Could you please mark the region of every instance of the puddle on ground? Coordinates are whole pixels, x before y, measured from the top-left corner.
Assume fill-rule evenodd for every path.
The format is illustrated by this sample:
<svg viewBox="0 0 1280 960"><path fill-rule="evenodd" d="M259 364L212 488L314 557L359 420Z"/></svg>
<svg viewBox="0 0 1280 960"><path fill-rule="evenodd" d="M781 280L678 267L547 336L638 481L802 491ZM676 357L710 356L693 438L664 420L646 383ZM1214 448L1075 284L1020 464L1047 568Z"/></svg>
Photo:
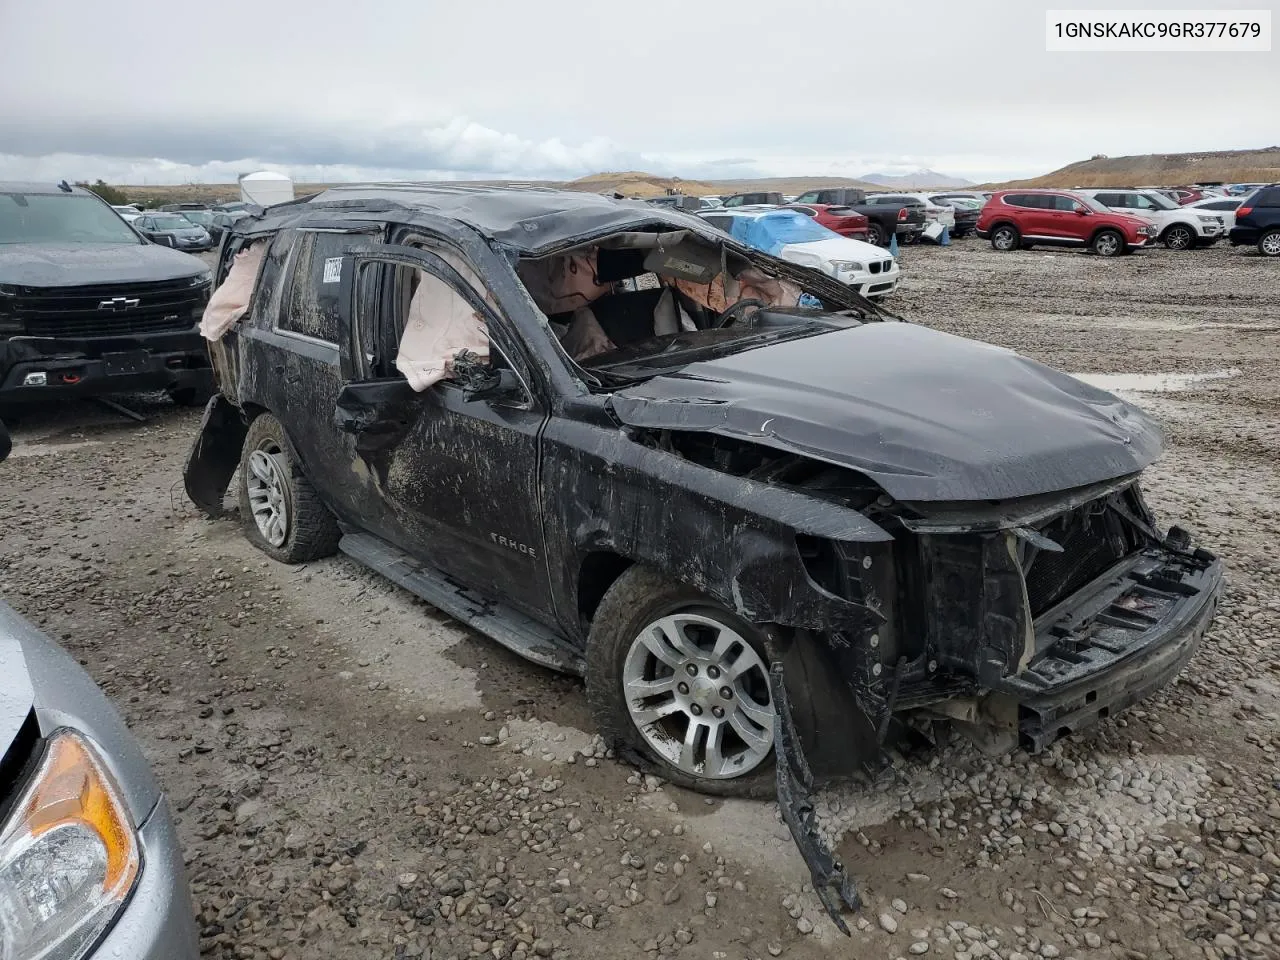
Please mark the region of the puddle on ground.
<svg viewBox="0 0 1280 960"><path fill-rule="evenodd" d="M1073 373L1074 377L1092 386L1112 392L1164 393L1188 391L1201 382L1227 379L1237 376L1242 372L1236 368L1228 368L1204 373L1110 374Z"/></svg>

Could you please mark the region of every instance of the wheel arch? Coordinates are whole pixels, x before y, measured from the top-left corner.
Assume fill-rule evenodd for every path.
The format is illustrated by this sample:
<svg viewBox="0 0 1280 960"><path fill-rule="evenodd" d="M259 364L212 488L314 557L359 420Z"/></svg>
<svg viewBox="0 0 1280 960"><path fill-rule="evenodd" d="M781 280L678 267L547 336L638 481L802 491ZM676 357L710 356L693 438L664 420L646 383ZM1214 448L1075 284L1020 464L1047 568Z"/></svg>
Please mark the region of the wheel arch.
<svg viewBox="0 0 1280 960"><path fill-rule="evenodd" d="M580 561L576 583L576 604L579 620L584 631L588 628L604 596L622 574L635 563L634 559L609 549L594 549L586 552Z"/></svg>
<svg viewBox="0 0 1280 960"><path fill-rule="evenodd" d="M1194 224L1184 221L1175 221L1165 226L1160 235L1159 239L1164 240L1175 227L1184 227L1190 231L1194 240L1198 238L1199 234Z"/></svg>

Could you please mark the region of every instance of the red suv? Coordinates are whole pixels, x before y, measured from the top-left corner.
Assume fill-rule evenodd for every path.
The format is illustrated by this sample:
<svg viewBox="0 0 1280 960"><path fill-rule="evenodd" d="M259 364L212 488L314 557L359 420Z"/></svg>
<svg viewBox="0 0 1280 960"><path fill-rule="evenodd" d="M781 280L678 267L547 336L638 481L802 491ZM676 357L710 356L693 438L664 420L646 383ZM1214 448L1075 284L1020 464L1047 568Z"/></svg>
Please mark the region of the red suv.
<svg viewBox="0 0 1280 960"><path fill-rule="evenodd" d="M869 231L869 219L864 215L848 207L835 205L817 204L791 204L786 207L814 218L817 223L843 236L864 241L868 241Z"/></svg>
<svg viewBox="0 0 1280 960"><path fill-rule="evenodd" d="M989 238L995 250L1006 251L1031 248L1034 244L1087 247L1100 256L1110 256L1129 252L1144 245L1158 234L1158 227L1145 219L1112 211L1089 198L1066 192L1043 190L1007 190L995 192L982 210L976 230L979 237Z"/></svg>

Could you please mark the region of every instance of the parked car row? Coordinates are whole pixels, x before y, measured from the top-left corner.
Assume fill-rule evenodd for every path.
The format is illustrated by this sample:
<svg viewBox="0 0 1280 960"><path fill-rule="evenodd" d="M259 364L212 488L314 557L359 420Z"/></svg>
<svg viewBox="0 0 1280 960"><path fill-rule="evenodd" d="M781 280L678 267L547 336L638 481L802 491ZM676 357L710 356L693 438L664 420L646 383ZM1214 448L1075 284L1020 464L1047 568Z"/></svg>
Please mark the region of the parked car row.
<svg viewBox="0 0 1280 960"><path fill-rule="evenodd" d="M1212 245L1226 236L1233 245L1255 245L1263 256L1280 256L1280 184L1262 188L1243 200L1216 196L1178 205L1159 191L1120 189L1057 190L1023 189L996 191L982 210L976 226L979 237L988 238L995 250L1008 251L1043 245L1087 248L1101 257L1124 254L1158 241L1170 249L1182 251Z"/></svg>

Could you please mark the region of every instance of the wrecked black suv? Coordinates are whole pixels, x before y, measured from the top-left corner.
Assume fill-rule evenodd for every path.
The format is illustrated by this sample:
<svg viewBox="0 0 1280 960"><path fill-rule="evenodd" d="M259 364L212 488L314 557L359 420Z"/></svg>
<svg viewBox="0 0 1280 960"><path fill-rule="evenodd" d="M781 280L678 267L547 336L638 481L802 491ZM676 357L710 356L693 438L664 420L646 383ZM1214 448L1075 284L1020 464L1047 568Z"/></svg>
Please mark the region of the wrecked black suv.
<svg viewBox="0 0 1280 960"><path fill-rule="evenodd" d="M215 517L234 476L245 535L270 556L293 563L340 550L532 661L581 675L599 728L625 755L675 783L709 792L777 796L829 908L856 895L814 833L807 791L814 780L877 767L889 743L951 725L990 747L1036 749L1152 694L1182 670L1214 612L1221 564L1176 527L1161 533L1139 490L1138 475L1162 451L1158 428L1134 406L1012 352L897 320L824 274L753 251L685 213L578 193L412 185L344 187L237 222L222 249L217 288L204 319L221 393L210 402L184 474L190 498Z"/></svg>

